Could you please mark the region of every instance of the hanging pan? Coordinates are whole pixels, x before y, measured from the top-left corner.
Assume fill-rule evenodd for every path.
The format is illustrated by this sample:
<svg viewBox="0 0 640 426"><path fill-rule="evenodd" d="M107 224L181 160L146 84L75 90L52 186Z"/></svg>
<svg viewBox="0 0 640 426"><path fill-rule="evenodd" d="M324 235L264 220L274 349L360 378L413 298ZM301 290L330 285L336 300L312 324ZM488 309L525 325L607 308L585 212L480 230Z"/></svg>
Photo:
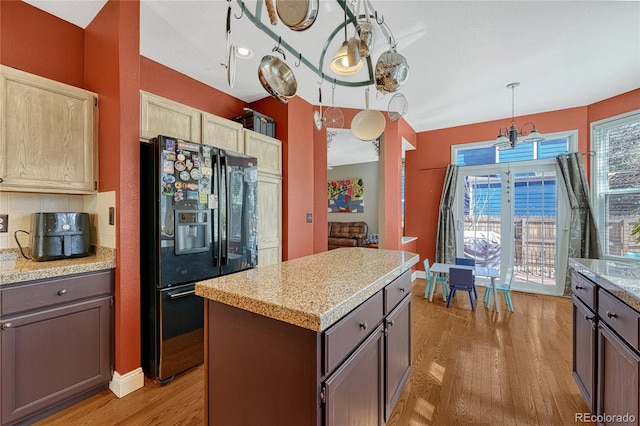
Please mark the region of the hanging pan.
<svg viewBox="0 0 640 426"><path fill-rule="evenodd" d="M231 28L230 24L231 20L231 6L229 5L227 13L226 22L226 33L225 33L227 53L226 58L226 64L224 64L226 68L227 74L227 80L230 88L234 88L235 78L236 58L235 51L235 47L233 43L231 43L230 38Z"/></svg>
<svg viewBox="0 0 640 426"><path fill-rule="evenodd" d="M408 108L408 102L406 98L403 94L398 92L393 95L389 102L388 107L387 113L390 120L395 121L402 117L407 112Z"/></svg>
<svg viewBox="0 0 640 426"><path fill-rule="evenodd" d="M270 54L263 56L258 68L258 77L260 82L267 92L286 105L289 98L293 97L296 93L297 89L297 82L294 74L290 67L282 60L276 56ZM285 58L284 54L280 48L277 47L272 50L281 54Z"/></svg>
<svg viewBox="0 0 640 426"><path fill-rule="evenodd" d="M276 0L276 7L279 18L286 26L295 31L303 31L309 28L315 21L317 17L319 6L319 0Z"/></svg>
<svg viewBox="0 0 640 426"><path fill-rule="evenodd" d="M322 109L322 96L321 87L319 87L319 112L318 110L314 110L313 116L315 129L317 130L321 130L323 122Z"/></svg>
<svg viewBox="0 0 640 426"><path fill-rule="evenodd" d="M351 125L351 131L355 137L363 141L368 141L375 140L383 133L386 126L386 121L383 115L380 111L369 109L369 89L368 86L365 92L366 109L359 112L356 115L353 119Z"/></svg>

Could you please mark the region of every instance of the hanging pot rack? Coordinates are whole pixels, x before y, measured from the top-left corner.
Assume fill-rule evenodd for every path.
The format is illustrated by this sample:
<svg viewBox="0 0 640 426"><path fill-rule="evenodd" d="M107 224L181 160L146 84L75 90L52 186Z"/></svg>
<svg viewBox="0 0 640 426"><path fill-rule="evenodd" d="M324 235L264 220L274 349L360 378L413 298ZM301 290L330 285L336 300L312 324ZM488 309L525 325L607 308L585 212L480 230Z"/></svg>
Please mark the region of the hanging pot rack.
<svg viewBox="0 0 640 426"><path fill-rule="evenodd" d="M241 19L245 16L259 29L280 46L288 51L297 58L296 67L302 63L322 79L332 82L334 84L347 87L360 87L375 84L375 79L374 75L375 67L372 63L370 55L364 59L368 73L367 79L359 81L347 81L331 77L327 77L322 70L329 45L338 34L343 32L346 26L350 24L356 26L358 22L357 18L348 6L346 0L336 0L337 4L346 12L347 16L346 21L341 21L333 31L328 36L322 50L318 66L312 63L271 28L263 23L261 19L264 2L257 2L256 10L254 14L247 8L243 0L235 0L241 9L241 16L233 15L237 19ZM395 48L396 42L389 28L384 21L384 16L379 20L377 11L372 9L369 13L371 13L390 45Z"/></svg>

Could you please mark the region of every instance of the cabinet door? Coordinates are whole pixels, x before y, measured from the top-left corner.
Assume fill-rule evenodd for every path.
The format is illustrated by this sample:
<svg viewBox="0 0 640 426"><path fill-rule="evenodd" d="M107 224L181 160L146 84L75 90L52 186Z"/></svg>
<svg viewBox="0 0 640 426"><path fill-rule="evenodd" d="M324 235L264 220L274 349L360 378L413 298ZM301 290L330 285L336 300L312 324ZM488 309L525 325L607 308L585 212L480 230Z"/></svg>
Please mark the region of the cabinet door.
<svg viewBox="0 0 640 426"><path fill-rule="evenodd" d="M382 325L379 325L361 345L325 382L325 426L364 425L371 426L383 424L383 376L384 362Z"/></svg>
<svg viewBox="0 0 640 426"><path fill-rule="evenodd" d="M257 158L258 174L258 264L262 266L281 262L282 208L282 149L280 140L245 129L244 132L245 154L252 156Z"/></svg>
<svg viewBox="0 0 640 426"><path fill-rule="evenodd" d="M201 115L198 110L171 100L167 99L142 91L141 92L141 121L140 125L141 137L148 140L159 135L163 135L182 139L195 142L200 142L201 130Z"/></svg>
<svg viewBox="0 0 640 426"><path fill-rule="evenodd" d="M28 314L3 319L0 332L1 346L1 415L3 424L26 417L101 385L106 388L111 376L110 346L111 314L110 296Z"/></svg>
<svg viewBox="0 0 640 426"><path fill-rule="evenodd" d="M264 266L281 262L281 239L282 217L281 207L282 189L282 181L280 177L259 173L258 174L258 198L257 202L258 206L258 231L257 235L258 241L258 266Z"/></svg>
<svg viewBox="0 0 640 426"><path fill-rule="evenodd" d="M392 410L409 376L411 369L411 297L409 294L385 320L385 333L386 337L385 342L386 367L385 372L385 420L389 419Z"/></svg>
<svg viewBox="0 0 640 426"><path fill-rule="evenodd" d="M575 296L572 296L573 304L573 367L572 365L573 376L591 412L595 413L594 399L596 382L595 377L596 365L595 361L596 347L596 339L595 314Z"/></svg>
<svg viewBox="0 0 640 426"><path fill-rule="evenodd" d="M207 113L203 113L202 118L202 130L203 134L202 143L208 145L240 153L244 153L243 129L242 124Z"/></svg>
<svg viewBox="0 0 640 426"><path fill-rule="evenodd" d="M0 134L0 190L77 193L91 193L97 190L97 126L93 126L97 118L97 95L88 91L7 67L1 66L0 71L1 75L0 92L0 121L2 130Z"/></svg>
<svg viewBox="0 0 640 426"><path fill-rule="evenodd" d="M639 385L640 371L640 357L634 352L604 324L600 322L598 326L598 375L597 384L598 390L597 413L608 415L601 424L638 424L640 413ZM618 415L633 418L633 422L629 423L613 417Z"/></svg>
<svg viewBox="0 0 640 426"><path fill-rule="evenodd" d="M245 140L245 154L258 158L258 171L262 173L266 173L278 176L282 176L282 149L280 141L265 135L248 130L244 130Z"/></svg>

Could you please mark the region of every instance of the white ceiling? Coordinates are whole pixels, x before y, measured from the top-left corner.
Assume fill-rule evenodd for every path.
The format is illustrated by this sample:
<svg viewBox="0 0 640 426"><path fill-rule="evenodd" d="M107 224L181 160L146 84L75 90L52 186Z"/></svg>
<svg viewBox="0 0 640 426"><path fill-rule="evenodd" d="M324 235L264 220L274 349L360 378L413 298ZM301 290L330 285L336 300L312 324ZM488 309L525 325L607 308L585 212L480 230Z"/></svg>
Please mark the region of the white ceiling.
<svg viewBox="0 0 640 426"><path fill-rule="evenodd" d="M372 0L372 4L388 25L398 43L398 51L407 58L410 68L409 81L400 89L408 101L409 109L404 118L417 132L511 117L511 92L504 86L513 81L521 82L515 93L515 114L522 115L586 105L640 87L640 1L440 1ZM245 17L231 20L231 42L251 48L255 54L251 60L237 60L235 86L231 89L226 81L225 56L225 19L229 3L235 15L241 15L238 0L186 1L141 0L141 51L142 55L247 102L268 96L256 77L261 57L270 53L276 43ZM281 23L271 27L265 10L262 14L263 22L314 65L318 66L321 52L329 34L343 21L343 11L334 0L321 0L316 22L305 31L295 32ZM31 4L84 28L104 4L105 0L28 0ZM318 77L305 66L295 67L296 57L287 53L287 62L295 74L298 85L297 95L314 104L318 104ZM364 89L336 85L335 106L364 109ZM372 56L372 63L389 47L376 27L376 47ZM371 103L373 109L386 110L391 95L375 97L373 89ZM262 10L263 0L245 0L246 7L255 14ZM324 106L331 105L331 84L326 81L322 84ZM326 51L331 55L343 40L343 33L339 30ZM333 78L325 59L325 74ZM362 70L355 80L361 81L366 74ZM354 33L350 25L349 38Z"/></svg>

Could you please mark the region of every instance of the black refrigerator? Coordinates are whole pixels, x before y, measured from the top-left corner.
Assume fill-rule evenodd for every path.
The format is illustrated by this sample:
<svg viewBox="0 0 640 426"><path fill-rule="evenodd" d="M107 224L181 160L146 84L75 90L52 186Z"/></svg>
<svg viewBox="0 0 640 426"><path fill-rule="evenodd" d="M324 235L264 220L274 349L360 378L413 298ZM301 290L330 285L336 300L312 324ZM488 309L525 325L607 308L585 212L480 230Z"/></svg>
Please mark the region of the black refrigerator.
<svg viewBox="0 0 640 426"><path fill-rule="evenodd" d="M204 300L194 292L195 282L252 268L257 265L257 162L255 158L210 146L165 136L159 136L148 142L141 142L140 230L142 367L147 376L163 384L173 379L175 375L203 362L204 350Z"/></svg>

